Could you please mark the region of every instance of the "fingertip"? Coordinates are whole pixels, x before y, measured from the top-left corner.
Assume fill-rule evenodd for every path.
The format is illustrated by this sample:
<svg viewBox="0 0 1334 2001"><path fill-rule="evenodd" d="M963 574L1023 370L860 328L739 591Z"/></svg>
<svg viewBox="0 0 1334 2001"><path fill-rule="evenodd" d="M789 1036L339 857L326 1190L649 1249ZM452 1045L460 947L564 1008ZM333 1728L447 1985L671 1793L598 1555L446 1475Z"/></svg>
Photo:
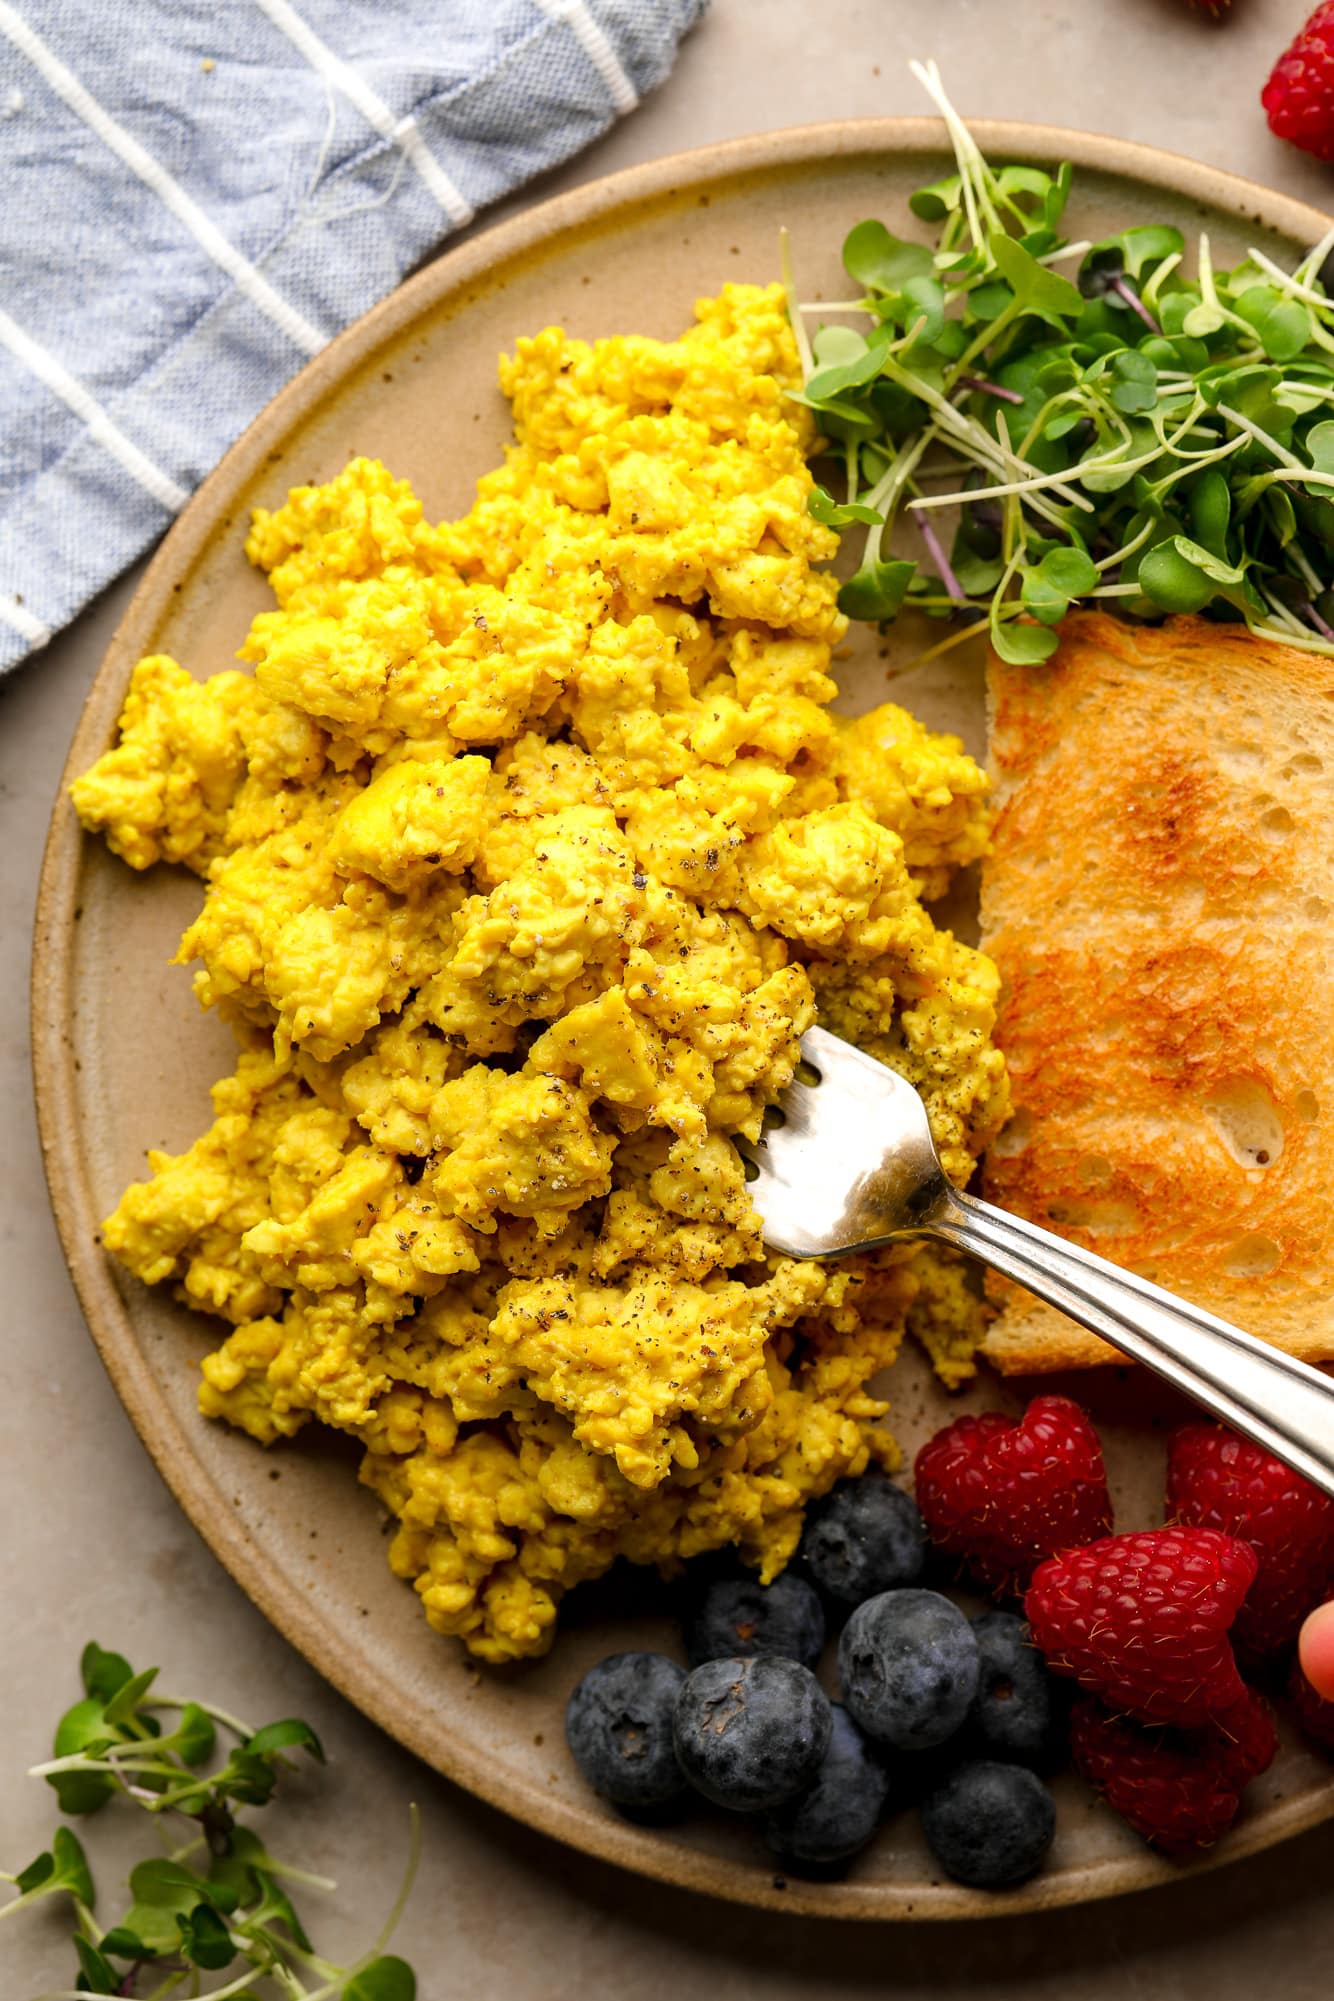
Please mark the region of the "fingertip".
<svg viewBox="0 0 1334 2001"><path fill-rule="evenodd" d="M1299 1637L1299 1655L1302 1671L1316 1692L1325 1700L1334 1700L1334 1600L1319 1607L1307 1618Z"/></svg>

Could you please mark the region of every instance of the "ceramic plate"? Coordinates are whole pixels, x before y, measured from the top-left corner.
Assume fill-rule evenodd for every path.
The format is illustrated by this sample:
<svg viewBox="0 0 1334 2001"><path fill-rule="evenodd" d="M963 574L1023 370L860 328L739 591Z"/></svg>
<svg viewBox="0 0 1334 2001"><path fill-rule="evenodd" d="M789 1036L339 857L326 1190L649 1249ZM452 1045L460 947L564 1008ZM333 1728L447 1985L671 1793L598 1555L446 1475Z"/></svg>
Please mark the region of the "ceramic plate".
<svg viewBox="0 0 1334 2001"><path fill-rule="evenodd" d="M97 1226L127 1182L143 1174L145 1147L184 1148L209 1121L208 1085L233 1066L230 1034L195 1005L187 972L167 964L201 893L193 878L164 869L139 878L81 832L63 795L54 812L38 907L34 995L35 1076L48 1175L64 1248L99 1352L147 1448L198 1530L266 1615L351 1701L440 1772L564 1842L653 1876L736 1899L833 1916L942 1918L1046 1907L1144 1887L1174 1875L1071 1779L1059 1782L1059 1835L1046 1873L1002 1898L966 1892L939 1877L908 1814L891 1821L842 1882L782 1882L751 1826L706 1814L667 1832L632 1827L590 1795L570 1765L562 1741L563 1700L586 1665L614 1647L677 1643L644 1582L618 1579L581 1594L549 1659L514 1673L479 1672L458 1646L429 1632L412 1591L389 1575L376 1501L352 1477L356 1454L319 1441L269 1452L195 1413L196 1362L212 1341L192 1314L127 1279L100 1252ZM463 513L476 477L498 459L509 415L495 385L496 354L518 334L556 321L585 337L628 331L671 337L688 323L693 300L732 279L775 276L780 224L792 231L803 297L842 295L837 250L849 225L870 214L911 235L906 195L948 168L936 120L841 123L761 136L630 170L534 209L442 257L333 343L256 420L174 525L133 600L94 683L70 753L69 779L108 747L132 663L146 651L169 651L200 678L228 666L268 591L241 551L251 506L278 504L290 485L331 477L353 452L376 456L413 481L431 517ZM1209 233L1227 263L1255 240L1279 256L1315 241L1327 225L1315 211L1212 170L1126 143L999 123L975 128L991 158L1077 163L1071 234L1094 237L1151 217ZM1163 1413L1133 1371L1109 1371L1080 1385L1104 1422L1122 1524L1148 1524L1161 1491ZM1290 1740L1215 1860L1236 1859L1334 1812L1330 1769ZM949 670L904 675L893 692L931 723L949 722L982 750L980 663L949 654ZM908 1449L957 1410L913 1357L893 1371L894 1427ZM845 709L880 702L908 637L882 645L863 627L841 672ZM988 1379L964 1402L1000 1403L1016 1394Z"/></svg>

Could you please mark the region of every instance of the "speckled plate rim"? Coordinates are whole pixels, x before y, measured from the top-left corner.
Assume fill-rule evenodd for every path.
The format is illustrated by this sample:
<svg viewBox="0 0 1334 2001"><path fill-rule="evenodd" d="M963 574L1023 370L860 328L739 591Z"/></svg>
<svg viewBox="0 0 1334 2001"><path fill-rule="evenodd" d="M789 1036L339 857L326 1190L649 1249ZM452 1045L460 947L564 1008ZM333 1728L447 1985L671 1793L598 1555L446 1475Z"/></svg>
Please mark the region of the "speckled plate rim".
<svg viewBox="0 0 1334 2001"><path fill-rule="evenodd" d="M40 1139L58 1234L89 1329L121 1402L168 1487L209 1547L270 1622L350 1702L433 1768L498 1808L576 1849L673 1885L771 1909L827 1918L941 1920L1038 1911L1170 1884L1184 1873L1146 1852L1038 1877L1015 1891L984 1895L940 1884L774 1882L715 1855L674 1845L600 1810L553 1799L539 1786L500 1773L438 1714L409 1706L388 1686L341 1656L336 1632L269 1569L263 1547L226 1503L135 1342L128 1309L97 1243L98 1220L80 1144L73 1023L73 928L83 836L65 798L67 785L109 742L128 677L176 585L214 538L230 530L235 497L287 432L384 344L419 317L453 301L463 310L518 257L633 224L640 206L841 157L945 149L944 126L934 118L845 120L778 130L662 158L584 185L479 234L422 270L330 343L267 405L200 487L170 530L130 602L90 688L54 805L39 885L32 974L32 1051ZM1191 160L1130 141L1008 121L970 121L980 144L993 157L1059 161L1137 181L1310 244L1325 234L1329 218L1303 202ZM1277 1804L1236 1828L1223 1850L1192 1865L1190 1874L1241 1860L1334 1816L1334 1783L1320 1792Z"/></svg>

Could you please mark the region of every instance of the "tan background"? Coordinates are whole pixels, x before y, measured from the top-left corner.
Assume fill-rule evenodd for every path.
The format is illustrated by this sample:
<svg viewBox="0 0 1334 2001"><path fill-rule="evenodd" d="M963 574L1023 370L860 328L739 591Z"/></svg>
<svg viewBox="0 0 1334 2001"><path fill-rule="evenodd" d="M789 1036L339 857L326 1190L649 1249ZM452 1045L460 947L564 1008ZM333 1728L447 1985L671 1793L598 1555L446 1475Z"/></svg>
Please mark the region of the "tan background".
<svg viewBox="0 0 1334 2001"><path fill-rule="evenodd" d="M4 1511L0 1684L6 1699L0 1731L0 1866L17 1867L50 1838L50 1795L18 1774L46 1750L53 1715L75 1696L77 1650L89 1635L164 1667L164 1685L207 1695L257 1721L298 1711L316 1723L335 1755L331 1772L267 1815L273 1847L344 1881L354 1923L330 1913L317 1935L328 1950L355 1952L393 1896L413 1799L423 1808L426 1856L399 1946L418 1968L424 2001L557 2001L594 1992L641 2001L706 1991L726 2001L747 1997L1006 1994L1232 2000L1265 1983L1291 2001L1328 1994L1334 1963L1334 1828L1237 1869L1095 1911L945 1929L836 1926L747 1913L647 1884L569 1854L458 1793L395 1748L327 1691L261 1620L183 1522L131 1432L88 1345L50 1223L30 1107L25 1028L27 941L40 845L65 748L86 686L134 579L128 579L27 669L0 683L0 916L10 948L0 961L5 1135L0 1267L7 1311L0 1361L0 1503ZM1237 0L1235 16L1217 28L1170 0L718 0L663 92L541 193L677 148L815 118L922 110L905 57L935 53L962 111L1064 124L1160 143L1329 206L1334 174L1269 139L1255 97L1271 60L1305 13L1308 0ZM57 1922L37 1913L0 1931L0 1997L12 2001L64 1983L71 1969ZM95 1835L108 1914L116 1901L115 1830L103 1821Z"/></svg>

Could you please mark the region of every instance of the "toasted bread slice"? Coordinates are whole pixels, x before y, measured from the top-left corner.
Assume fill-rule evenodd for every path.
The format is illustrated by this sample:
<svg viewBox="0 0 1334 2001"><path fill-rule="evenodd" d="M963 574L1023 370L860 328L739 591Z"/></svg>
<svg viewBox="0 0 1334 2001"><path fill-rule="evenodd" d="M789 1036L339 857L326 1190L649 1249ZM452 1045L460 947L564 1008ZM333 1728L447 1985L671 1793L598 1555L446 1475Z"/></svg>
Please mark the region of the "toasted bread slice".
<svg viewBox="0 0 1334 2001"><path fill-rule="evenodd" d="M1334 662L1192 617L1150 630L1083 613L1065 620L1059 653L1041 666L991 665L992 749L999 813L982 889L983 946L999 963L1004 990L996 1037L1009 1061L1016 1111L987 1159L988 1197L1310 1360L1334 1358ZM1003 1307L985 1351L1006 1373L1079 1367L1117 1359L1112 1349L1015 1287L997 1287Z"/></svg>

